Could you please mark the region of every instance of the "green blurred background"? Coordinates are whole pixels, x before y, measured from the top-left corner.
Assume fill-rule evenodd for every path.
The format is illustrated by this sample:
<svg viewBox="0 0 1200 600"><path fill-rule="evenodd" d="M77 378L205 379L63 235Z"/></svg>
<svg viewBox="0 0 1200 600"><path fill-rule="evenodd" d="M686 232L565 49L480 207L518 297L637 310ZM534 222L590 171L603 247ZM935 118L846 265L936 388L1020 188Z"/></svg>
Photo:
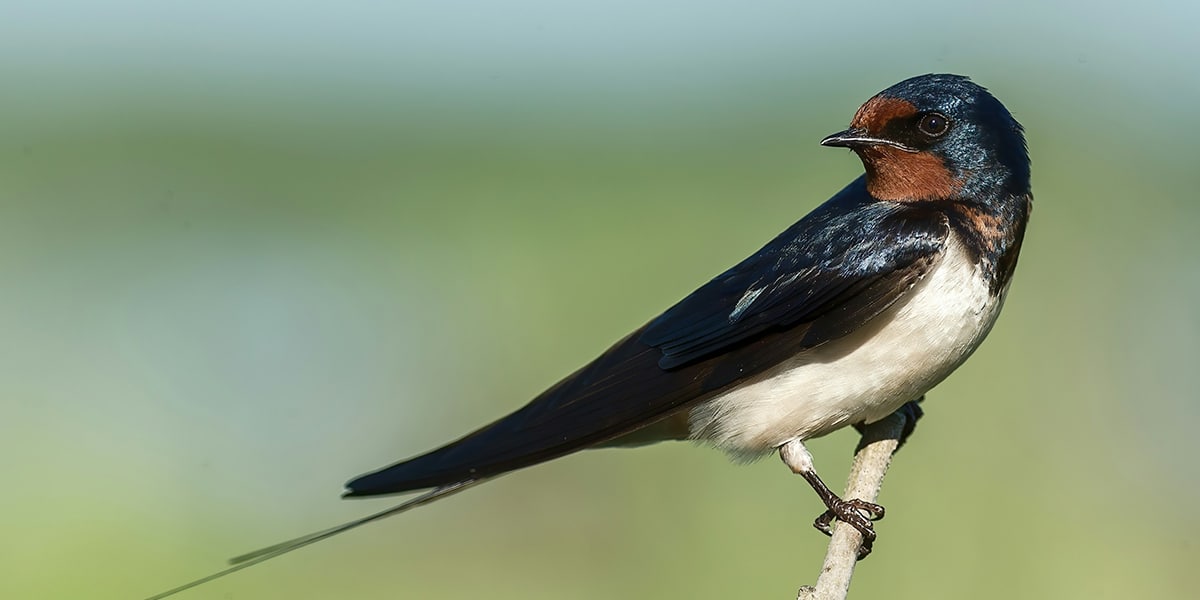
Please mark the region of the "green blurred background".
<svg viewBox="0 0 1200 600"><path fill-rule="evenodd" d="M68 0L0 7L0 368L3 598L138 598L218 569L227 557L385 507L395 500L340 501L342 481L448 440L514 408L775 235L862 171L853 154L817 147L821 136L843 128L861 101L902 78L931 71L969 74L1000 97L1027 128L1034 165L1035 212L1005 314L975 358L930 395L918 435L896 460L880 500L889 508L875 555L860 566L851 595L856 598L1187 598L1195 595L1200 547L1197 361L1200 345L1196 137L1200 129L1195 3L1025 3L593 2L209 3ZM194 590L181 598L789 598L816 578L826 540L808 525L821 508L810 489L774 459L736 467L717 452L681 444L586 453L515 474L431 507L360 530ZM840 489L857 435L844 431L812 444L820 469Z"/></svg>

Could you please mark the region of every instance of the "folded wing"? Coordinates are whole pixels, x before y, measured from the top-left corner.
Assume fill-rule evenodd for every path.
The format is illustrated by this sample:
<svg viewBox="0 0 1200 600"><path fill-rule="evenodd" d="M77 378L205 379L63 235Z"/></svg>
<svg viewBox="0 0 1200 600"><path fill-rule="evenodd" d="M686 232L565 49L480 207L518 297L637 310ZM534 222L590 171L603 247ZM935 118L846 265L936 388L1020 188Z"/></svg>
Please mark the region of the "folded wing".
<svg viewBox="0 0 1200 600"><path fill-rule="evenodd" d="M716 278L517 411L444 447L349 481L347 496L388 494L483 479L561 456L639 429L729 387L798 353L851 332L899 300L937 261L950 230L941 215L909 206L875 201L868 196L860 178L756 253Z"/></svg>

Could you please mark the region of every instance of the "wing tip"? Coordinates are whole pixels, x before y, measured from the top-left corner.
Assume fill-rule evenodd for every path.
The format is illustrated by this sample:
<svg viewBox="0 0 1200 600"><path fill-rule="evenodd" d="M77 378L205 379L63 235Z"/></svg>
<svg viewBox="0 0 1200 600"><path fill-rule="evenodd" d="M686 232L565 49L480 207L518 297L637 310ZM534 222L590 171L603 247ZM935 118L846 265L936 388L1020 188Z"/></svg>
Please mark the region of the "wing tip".
<svg viewBox="0 0 1200 600"><path fill-rule="evenodd" d="M392 482L376 482L372 480L378 479L378 473L374 473L358 477L344 484L344 488L341 498L350 498L374 496L392 493L398 493L412 489Z"/></svg>
<svg viewBox="0 0 1200 600"><path fill-rule="evenodd" d="M347 482L343 485L344 489L341 496L343 498L365 497L390 493L396 493L404 490L392 490L397 486L378 481L380 473L376 472L357 477Z"/></svg>
<svg viewBox="0 0 1200 600"><path fill-rule="evenodd" d="M397 494L428 489L459 482L471 477L440 476L436 473L422 472L415 472L411 469L402 467L411 467L403 463L374 472L359 476L344 484L343 498L353 498Z"/></svg>

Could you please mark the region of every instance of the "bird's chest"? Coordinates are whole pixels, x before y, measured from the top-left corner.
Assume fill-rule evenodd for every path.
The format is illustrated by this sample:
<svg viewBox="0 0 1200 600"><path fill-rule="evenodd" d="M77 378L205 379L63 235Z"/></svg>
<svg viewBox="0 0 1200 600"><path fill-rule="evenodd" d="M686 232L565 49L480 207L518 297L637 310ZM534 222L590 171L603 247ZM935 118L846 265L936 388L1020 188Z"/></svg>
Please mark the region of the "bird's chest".
<svg viewBox="0 0 1200 600"><path fill-rule="evenodd" d="M893 306L851 334L798 355L696 407L690 415L690 431L693 438L708 440L736 454L753 454L768 451L789 440L816 437L850 424L881 419L904 403L916 399L945 378L971 354L987 334L998 315L1004 294L993 294L977 265L953 235L943 256L931 272Z"/></svg>

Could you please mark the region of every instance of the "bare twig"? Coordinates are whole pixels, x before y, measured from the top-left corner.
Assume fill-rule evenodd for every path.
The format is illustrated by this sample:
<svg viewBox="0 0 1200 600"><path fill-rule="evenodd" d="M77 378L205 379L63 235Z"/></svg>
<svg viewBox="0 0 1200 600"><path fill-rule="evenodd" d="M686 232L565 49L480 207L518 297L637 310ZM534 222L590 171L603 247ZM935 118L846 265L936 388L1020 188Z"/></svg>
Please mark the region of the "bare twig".
<svg viewBox="0 0 1200 600"><path fill-rule="evenodd" d="M883 480L892 458L899 446L908 417L901 411L865 427L850 472L844 498L856 498L872 503L877 499ZM806 586L800 589L797 600L844 600L848 593L862 538L861 534L852 527L836 522L821 572L815 586Z"/></svg>

